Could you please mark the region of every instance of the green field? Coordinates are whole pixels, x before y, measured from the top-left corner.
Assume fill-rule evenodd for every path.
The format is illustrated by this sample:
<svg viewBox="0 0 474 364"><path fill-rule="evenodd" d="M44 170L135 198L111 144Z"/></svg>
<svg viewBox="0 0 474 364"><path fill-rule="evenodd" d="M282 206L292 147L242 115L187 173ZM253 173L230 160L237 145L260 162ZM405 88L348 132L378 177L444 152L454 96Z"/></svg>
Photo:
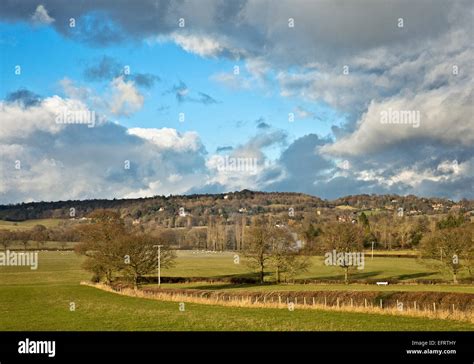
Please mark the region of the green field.
<svg viewBox="0 0 474 364"><path fill-rule="evenodd" d="M375 255L373 260L366 256L364 270L354 270L349 278L356 279L388 280L394 279L406 282L416 282L417 279L443 279L449 282L452 278L447 274L440 273L421 263L416 258L406 258L376 257ZM166 275L170 276L197 277L221 277L235 275L247 275L251 274L242 256L240 264L235 264L234 259L235 253L229 252L207 253L194 253L190 251L180 251L178 254L179 258L176 265L173 269L166 271ZM296 277L302 279L325 280L339 280L343 281L343 270L338 267L325 266L323 257L311 257L311 265L308 271ZM461 273L460 277L464 277Z"/></svg>
<svg viewBox="0 0 474 364"><path fill-rule="evenodd" d="M32 219L34 220L29 220L17 222L8 221L0 220L0 229L6 229L15 231L16 230L21 230L30 229L36 225L42 225L48 228L56 227L62 222L68 220L60 219Z"/></svg>
<svg viewBox="0 0 474 364"><path fill-rule="evenodd" d="M187 303L184 312L179 311L177 302L162 302L140 298L125 297L93 288L79 285L79 281L88 279L90 274L80 268L81 259L72 252L41 252L38 270L34 271L24 267L0 267L0 330L474 330L474 325L466 322L374 314L310 310L300 310L290 311L286 309L241 308L205 305ZM231 253L206 255L184 252L179 254L178 263L174 269L163 274L197 275L204 274L211 276L216 275L224 269L229 275L231 267L238 274L247 271L245 267L238 265L234 268ZM305 285L280 285L284 287L298 289L312 287ZM472 291L470 287L451 286L456 289ZM75 311L69 311L71 301L77 306ZM275 288L277 286L262 286L261 289ZM332 287L332 285L318 285L318 290L322 287ZM185 267L191 263L195 265L194 269Z"/></svg>
<svg viewBox="0 0 474 364"><path fill-rule="evenodd" d="M400 285L378 286L374 284L351 284L347 285L343 284L270 284L264 285L250 284L231 285L224 283L191 282L193 283L176 283L163 285L164 288L191 289L213 290L230 291L234 292L253 291L271 292L272 291L373 291L392 292L396 291L405 292L443 292L466 293L474 294L474 287L471 285L425 285L418 284L410 285Z"/></svg>

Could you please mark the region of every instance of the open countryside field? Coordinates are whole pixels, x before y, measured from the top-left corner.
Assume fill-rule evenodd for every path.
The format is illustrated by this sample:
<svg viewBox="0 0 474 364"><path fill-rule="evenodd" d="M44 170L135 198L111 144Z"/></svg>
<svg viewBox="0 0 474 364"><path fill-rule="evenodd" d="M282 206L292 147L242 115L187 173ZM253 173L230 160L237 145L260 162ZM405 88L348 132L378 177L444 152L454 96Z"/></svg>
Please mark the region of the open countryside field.
<svg viewBox="0 0 474 364"><path fill-rule="evenodd" d="M330 279L331 284L297 284L287 283L266 285L250 284L235 285L232 289L242 290L248 287L261 290L354 290L403 291L430 291L474 293L474 286L469 284L416 284L416 278L420 277L437 278L449 280L449 275L432 271L415 259L409 258L398 258L376 257L372 260L368 259L363 273L356 271L350 276L354 278L374 277L381 281L388 279L396 279L405 284L395 284L384 286L378 286L374 284L361 284L356 282L348 285L342 283L343 276L340 268L325 266L322 257L313 257L310 270L296 278L321 280ZM22 267L0 267L0 285L18 285L41 284L66 281L72 283L76 283L89 279L91 274L81 268L82 257L71 251L41 251L39 255L39 267L35 272ZM201 277L209 280L234 276L241 277L254 275L243 261L239 264L234 264L234 252L205 253L186 251L178 251L176 264L173 268L163 269L162 277ZM217 289L227 286L216 282L215 284L199 282L176 284L166 283L164 287L187 287L191 288L204 287L213 287ZM333 280L341 280L341 284L334 283Z"/></svg>
<svg viewBox="0 0 474 364"><path fill-rule="evenodd" d="M178 251L178 259L174 268L169 269L163 274L168 276L197 277L221 277L239 275L251 275L251 271L245 263L245 258L240 256L240 264L234 264L236 253L230 252L206 252ZM380 257L374 256L373 261L367 255L365 261L365 266L363 270L354 270L350 276L353 279L363 280L365 279L380 280L397 280L408 283L414 282L418 279L442 279L449 282L452 278L447 274L438 272L427 265L422 264L419 260L412 258L402 258ZM325 266L323 257L311 257L311 265L308 271L296 276L295 279L322 280L343 280L343 272L341 268L332 266ZM269 276L270 281L273 278Z"/></svg>
<svg viewBox="0 0 474 364"><path fill-rule="evenodd" d="M181 312L176 302L163 302L139 298L125 297L93 288L79 285L80 281L87 280L91 274L80 269L81 259L72 252L40 252L38 271L23 267L0 267L0 329L5 330L403 330L474 330L474 325L466 322L412 317L398 317L395 321L393 316L387 315L315 310L299 310L227 307L186 303L185 311ZM209 256L187 252L180 252L176 267L162 273L166 275L196 276L201 274L208 277L219 276L223 269L229 274L244 274L249 272L243 265L233 266L232 253L213 254ZM323 289L336 286L330 285L279 285L278 289ZM441 287L461 292L472 292L472 287L442 285L431 287L437 290ZM260 289L277 289L274 285L253 286L251 290ZM352 289L363 289L370 285L348 285ZM76 311L70 311L71 301L76 305ZM384 264L379 262L377 266L368 269L379 269ZM390 271L386 273L380 272L381 276L394 274ZM315 274L323 268L316 268L311 275ZM397 274L406 274L404 270ZM174 287L168 284L163 287ZM377 258L383 260L392 258Z"/></svg>
<svg viewBox="0 0 474 364"><path fill-rule="evenodd" d="M22 230L26 230L30 229L36 225L42 225L48 228L57 227L61 222L68 221L63 219L33 219L31 220L19 221L19 222L0 220L0 229L6 229L14 231Z"/></svg>

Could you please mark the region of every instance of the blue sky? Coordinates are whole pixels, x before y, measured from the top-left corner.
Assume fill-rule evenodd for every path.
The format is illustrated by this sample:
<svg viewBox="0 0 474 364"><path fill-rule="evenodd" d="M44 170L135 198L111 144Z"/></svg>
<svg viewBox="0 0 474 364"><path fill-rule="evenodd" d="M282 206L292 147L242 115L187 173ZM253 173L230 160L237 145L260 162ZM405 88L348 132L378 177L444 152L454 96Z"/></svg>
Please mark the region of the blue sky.
<svg viewBox="0 0 474 364"><path fill-rule="evenodd" d="M201 192L223 192L244 189L302 192L328 198L361 193L390 193L448 197L453 199L472 198L474 168L472 106L472 4L468 1L441 2L368 1L365 6L350 1L343 9L336 4L305 1L240 0L231 3L218 0L172 2L143 0L135 2L85 1L78 3L24 0L21 4L5 1L0 17L1 75L0 91L2 119L0 133L1 166L0 203L45 200L147 196ZM59 125L55 119L62 110L94 112L100 121L93 129L85 125ZM390 110L421 115L420 123L382 123L380 115ZM257 162L257 169L234 169L222 165L224 157ZM123 162L131 160L132 169L123 169ZM184 27L177 26L180 18L187 20ZM398 26L400 17L404 19L404 27ZM184 113L185 121L179 122L180 113ZM13 72L18 64L22 74ZM77 24L70 28L71 16ZM296 26L288 26L291 18Z"/></svg>
<svg viewBox="0 0 474 364"><path fill-rule="evenodd" d="M246 142L249 138L259 133L258 120L274 128L283 129L288 133L288 143L311 132L328 136L331 132L331 125L344 122L344 115L322 103L308 103L296 97L282 97L277 90L266 87L254 82L249 89L233 90L212 79L218 73L233 73L235 65L239 67L244 78L249 76L243 61L220 58L205 58L187 52L172 42L129 42L103 47L91 46L67 38L48 27L40 27L24 22L13 24L2 22L0 28L6 41L3 45L6 71L0 90L4 97L14 90L27 89L43 97L56 94L65 96L59 82L66 77L80 85L84 85L97 93L102 93L107 89L109 80L90 81L84 76L85 69L98 63L104 57L111 57L124 66L129 65L131 72L156 74L161 80L144 92L145 102L141 109L128 117L112 118L128 128L136 127L153 128L171 127L181 132L197 131L209 152L214 152L218 147L227 146L235 147ZM217 103L210 105L194 102L178 102L174 94L166 92L182 81L193 93L202 92L214 98ZM320 116L317 120L311 116L303 118L297 117L295 122L289 122L288 117L298 107L303 107ZM22 67L21 78L8 70L14 68L19 63ZM185 122L178 122L179 113L185 113ZM269 153L274 159L279 156L275 150Z"/></svg>

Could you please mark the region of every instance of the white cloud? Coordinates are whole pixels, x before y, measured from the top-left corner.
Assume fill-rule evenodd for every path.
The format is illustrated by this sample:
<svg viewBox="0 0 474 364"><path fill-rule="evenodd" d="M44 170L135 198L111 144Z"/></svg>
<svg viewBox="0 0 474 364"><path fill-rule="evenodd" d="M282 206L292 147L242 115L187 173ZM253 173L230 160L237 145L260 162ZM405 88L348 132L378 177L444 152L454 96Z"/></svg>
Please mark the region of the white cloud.
<svg viewBox="0 0 474 364"><path fill-rule="evenodd" d="M59 132L64 128L64 124L58 123L56 121L57 116L64 110L85 111L89 111L85 104L81 101L72 99L63 99L58 96L53 96L45 99L39 104L26 108L17 102L11 104L0 100L0 118L2 121L0 124L0 141L3 143L9 143L15 140L21 140L27 138L35 132L46 132L51 134L55 134Z"/></svg>
<svg viewBox="0 0 474 364"><path fill-rule="evenodd" d="M134 112L138 110L143 106L144 102L144 97L137 89L132 81L124 81L123 76L119 76L111 81L112 95L112 99L110 105L110 111L115 115L122 115L127 116Z"/></svg>
<svg viewBox="0 0 474 364"><path fill-rule="evenodd" d="M228 72L221 72L211 76L211 79L217 82L222 84L227 87L234 90L239 89L247 89L251 88L251 80L243 75L236 75L232 73Z"/></svg>
<svg viewBox="0 0 474 364"><path fill-rule="evenodd" d="M427 140L445 145L469 147L474 145L474 123L472 123L472 105L473 91L466 87L441 88L410 96L399 96L379 102L372 102L367 111L362 117L355 131L331 144L322 147L320 151L335 155L359 155L377 153L395 144L412 140ZM420 112L420 127L412 127L416 124L385 124L381 122L381 114L391 110L400 111Z"/></svg>
<svg viewBox="0 0 474 364"><path fill-rule="evenodd" d="M199 136L196 132L187 132L180 134L176 129L168 128L163 128L159 129L153 128L131 128L127 130L130 135L134 135L151 142L160 149L169 149L182 152L189 151L198 152L202 147Z"/></svg>
<svg viewBox="0 0 474 364"><path fill-rule="evenodd" d="M176 32L166 38L173 41L186 51L192 53L196 54L203 57L213 57L218 55L223 51L223 47L221 45L218 40L210 36L205 35L189 34L184 34Z"/></svg>
<svg viewBox="0 0 474 364"><path fill-rule="evenodd" d="M310 118L315 116L314 113L300 106L296 106L295 110L297 117L302 118L300 119Z"/></svg>
<svg viewBox="0 0 474 364"><path fill-rule="evenodd" d="M56 20L49 16L48 12L44 6L40 4L41 5L38 5L34 13L31 18L34 23L39 24L44 24L46 25L51 23L55 21Z"/></svg>
<svg viewBox="0 0 474 364"><path fill-rule="evenodd" d="M157 194L184 193L205 180L205 151L197 133L189 132L181 134L171 128L157 129L145 129L141 128L128 130L120 125L109 122L100 123L91 129L85 125L55 124L56 113L64 108L87 111L87 107L81 101L54 96L43 100L34 106L25 107L19 102L0 102L0 155L0 203L28 201L150 196ZM17 160L21 164L19 169L15 168Z"/></svg>

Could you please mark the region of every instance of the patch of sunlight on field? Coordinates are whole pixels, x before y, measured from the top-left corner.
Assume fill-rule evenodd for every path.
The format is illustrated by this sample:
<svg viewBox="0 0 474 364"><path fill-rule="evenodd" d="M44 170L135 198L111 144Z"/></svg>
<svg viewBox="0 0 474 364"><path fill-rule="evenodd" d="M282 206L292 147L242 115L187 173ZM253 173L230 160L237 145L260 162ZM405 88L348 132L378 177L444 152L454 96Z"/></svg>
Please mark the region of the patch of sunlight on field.
<svg viewBox="0 0 474 364"><path fill-rule="evenodd" d="M194 277L198 276L207 277L223 277L233 275L249 276L253 274L246 264L244 257L238 253L230 252L203 252L179 251L177 263L175 267L165 271L162 275L171 276ZM350 279L373 279L382 280L395 279L403 281L413 281L417 279L443 279L450 280L451 277L445 273L440 273L435 271L415 258L381 257L374 256L373 260L366 256L365 261L365 266L363 270L356 270L350 274ZM304 279L325 280L343 280L343 271L340 267L326 266L323 257L311 257L311 265L307 272L300 274L296 278ZM236 254L240 256L240 264L234 264L234 257ZM460 274L460 279L464 276Z"/></svg>

